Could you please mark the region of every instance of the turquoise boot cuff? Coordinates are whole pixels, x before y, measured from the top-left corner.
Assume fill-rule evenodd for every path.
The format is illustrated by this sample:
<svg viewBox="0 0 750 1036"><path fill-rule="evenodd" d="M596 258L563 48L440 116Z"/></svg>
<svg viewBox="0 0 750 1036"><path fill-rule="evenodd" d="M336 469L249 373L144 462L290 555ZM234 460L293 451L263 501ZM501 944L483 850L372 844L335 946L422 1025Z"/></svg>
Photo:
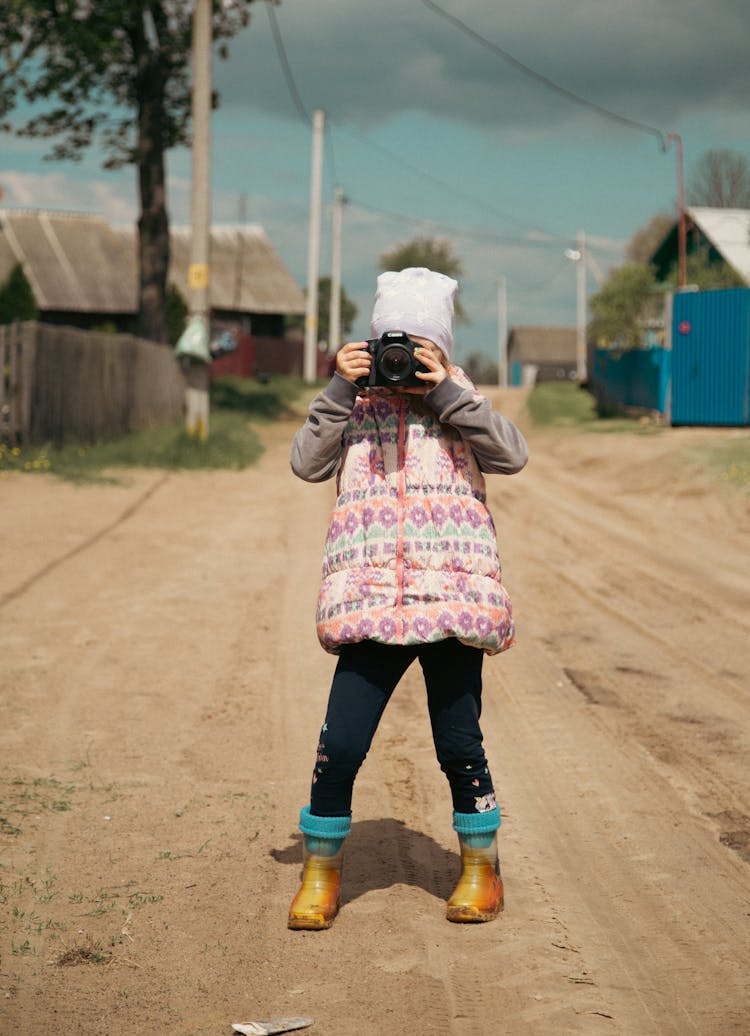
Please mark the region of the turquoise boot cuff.
<svg viewBox="0 0 750 1036"><path fill-rule="evenodd" d="M500 808L496 806L493 810L482 813L468 814L453 812L453 828L460 837L470 842L478 848L487 847L492 841L497 830L501 824Z"/></svg>
<svg viewBox="0 0 750 1036"><path fill-rule="evenodd" d="M348 836L351 830L351 816L337 817L325 817L312 815L308 805L301 810L299 827L301 832L306 836L321 839L342 839Z"/></svg>

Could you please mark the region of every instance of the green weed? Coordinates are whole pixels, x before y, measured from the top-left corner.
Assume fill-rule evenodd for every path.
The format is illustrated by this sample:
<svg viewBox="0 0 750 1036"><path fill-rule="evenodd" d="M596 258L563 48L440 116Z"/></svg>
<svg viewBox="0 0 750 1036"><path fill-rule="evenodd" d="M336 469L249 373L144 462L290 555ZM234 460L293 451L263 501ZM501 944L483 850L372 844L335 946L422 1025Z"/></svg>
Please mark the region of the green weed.
<svg viewBox="0 0 750 1036"><path fill-rule="evenodd" d="M204 442L188 435L182 422L133 432L115 439L91 445L72 443L58 448L52 445L21 447L0 445L0 472L51 473L73 482L117 483L113 470L131 467L170 470L244 469L257 462L263 451L259 435L252 424L277 419L286 414L305 387L301 379L290 377L274 377L262 383L256 380L229 377L216 380L211 387L211 402L208 437ZM79 765L91 765L85 758Z"/></svg>
<svg viewBox="0 0 750 1036"><path fill-rule="evenodd" d="M594 398L586 391L571 382L543 382L533 388L528 397L526 406L532 419L536 425L546 427L577 427L596 422L597 418Z"/></svg>
<svg viewBox="0 0 750 1036"><path fill-rule="evenodd" d="M102 964L109 963L113 958L112 953L105 950L101 943L88 936L84 943L65 950L56 960L57 966L66 967L87 964Z"/></svg>
<svg viewBox="0 0 750 1036"><path fill-rule="evenodd" d="M694 459L707 468L711 475L731 488L746 492L750 491L750 435L746 432L726 431L727 438L720 442L695 448L691 452Z"/></svg>
<svg viewBox="0 0 750 1036"><path fill-rule="evenodd" d="M0 780L0 794L3 798L0 802L0 832L9 835L21 835L22 829L17 821L45 810L56 812L66 812L72 808L72 797L77 789L75 785L62 782L55 777L39 778L26 778L17 776L9 780Z"/></svg>
<svg viewBox="0 0 750 1036"><path fill-rule="evenodd" d="M563 428L580 431L602 433L624 433L649 434L661 431L664 426L647 418L634 418L623 416L620 408L611 408L605 411L598 411L594 397L585 389L570 381L542 382L533 388L527 399L527 409L535 425L548 428Z"/></svg>

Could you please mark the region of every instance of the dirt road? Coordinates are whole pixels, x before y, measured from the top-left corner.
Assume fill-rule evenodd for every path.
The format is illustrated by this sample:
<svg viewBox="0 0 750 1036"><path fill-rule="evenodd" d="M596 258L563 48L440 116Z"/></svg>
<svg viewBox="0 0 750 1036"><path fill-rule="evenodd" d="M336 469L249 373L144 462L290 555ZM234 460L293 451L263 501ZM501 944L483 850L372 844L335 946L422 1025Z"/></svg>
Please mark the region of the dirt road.
<svg viewBox="0 0 750 1036"><path fill-rule="evenodd" d="M291 933L284 926L302 860L296 818L304 803L333 662L316 644L312 618L332 486L307 486L291 477L287 459L294 421L267 430L268 449L258 468L242 473L182 474L134 472L125 485L76 487L43 476L0 479L3 549L0 577L0 1033L139 1036L230 1034L232 1023L278 1015L310 1015L315 1036L559 1034L736 1034L750 1032L750 523L747 499L685 466L684 448L729 433L686 429L654 435L533 434L531 463L518 477L489 479L490 498L518 623L518 645L486 663L483 729L504 815L501 849L508 905L495 924L452 927L443 910L458 869L447 787L434 759L419 670L407 674L387 713L356 787L354 829L347 847L344 907L329 933ZM502 405L518 410L520 397L509 392Z"/></svg>

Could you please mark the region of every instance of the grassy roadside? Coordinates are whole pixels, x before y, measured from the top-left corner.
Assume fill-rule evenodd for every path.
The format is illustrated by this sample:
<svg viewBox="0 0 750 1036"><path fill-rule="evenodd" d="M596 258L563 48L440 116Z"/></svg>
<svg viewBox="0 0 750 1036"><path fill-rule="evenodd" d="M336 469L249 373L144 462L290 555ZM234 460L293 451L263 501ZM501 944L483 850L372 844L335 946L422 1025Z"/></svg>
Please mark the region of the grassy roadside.
<svg viewBox="0 0 750 1036"><path fill-rule="evenodd" d="M70 444L58 449L48 445L18 449L0 445L0 478L6 472L51 473L70 481L116 482L116 469L143 467L171 470L243 469L257 462L263 451L258 426L282 417L311 390L298 378L279 376L264 382L227 376L211 384L210 435L205 443L188 437L181 423L135 432L110 441L89 445ZM669 435L670 427L649 420L598 416L592 395L569 382L546 382L535 387L528 396L527 409L535 428L595 434ZM750 434L744 429L712 429L710 441L697 442L690 447L685 460L733 488L750 491Z"/></svg>
<svg viewBox="0 0 750 1036"><path fill-rule="evenodd" d="M596 404L592 394L571 382L561 381L557 382L544 382L534 387L529 395L527 403L528 411L535 425L541 427L566 428L603 433L624 432L647 434L662 432L666 426L649 418L641 419L628 417L621 414L604 416L597 413Z"/></svg>
<svg viewBox="0 0 750 1036"><path fill-rule="evenodd" d="M210 434L204 443L187 435L182 423L160 426L131 433L115 439L89 445L71 443L58 448L50 445L13 448L0 444L0 472L51 473L70 481L116 481L112 470L131 467L171 470L243 469L257 462L263 451L257 425L282 417L307 388L300 378L278 376L262 383L255 380L227 377L216 380L211 387Z"/></svg>
<svg viewBox="0 0 750 1036"><path fill-rule="evenodd" d="M547 382L534 387L527 400L527 409L535 427L542 429L556 429L595 434L669 435L672 430L669 426L646 418L604 417L597 414L595 401L588 392L569 382ZM731 488L750 493L750 433L747 429L714 427L710 429L700 429L706 434L685 446L681 453L686 466L702 471Z"/></svg>

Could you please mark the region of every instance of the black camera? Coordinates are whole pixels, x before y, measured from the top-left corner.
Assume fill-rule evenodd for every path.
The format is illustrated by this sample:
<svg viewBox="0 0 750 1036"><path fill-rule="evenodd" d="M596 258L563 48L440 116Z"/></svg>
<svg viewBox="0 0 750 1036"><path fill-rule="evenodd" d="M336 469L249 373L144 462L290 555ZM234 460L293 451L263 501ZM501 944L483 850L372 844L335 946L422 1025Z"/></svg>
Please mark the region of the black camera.
<svg viewBox="0 0 750 1036"><path fill-rule="evenodd" d="M370 373L357 379L356 384L363 388L378 386L403 387L425 386L425 382L415 376L417 372L427 372L428 368L423 365L415 358L414 351L419 345L412 341L405 332L398 330L385 332L379 339L368 340L366 344L371 357Z"/></svg>

